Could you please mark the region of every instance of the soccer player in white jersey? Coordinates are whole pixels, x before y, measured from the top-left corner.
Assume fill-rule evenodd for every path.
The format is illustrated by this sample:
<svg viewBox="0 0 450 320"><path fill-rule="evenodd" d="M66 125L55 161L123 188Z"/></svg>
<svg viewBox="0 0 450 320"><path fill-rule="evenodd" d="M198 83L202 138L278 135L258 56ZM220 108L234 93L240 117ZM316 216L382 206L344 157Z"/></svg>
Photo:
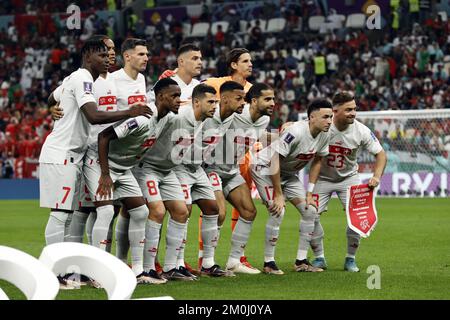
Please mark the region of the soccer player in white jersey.
<svg viewBox="0 0 450 320"><path fill-rule="evenodd" d="M94 223L96 219L96 211L88 190L84 182L84 178L82 178L82 183L80 189L80 208L74 212L70 226L69 234L70 234L69 241L82 243L86 224L87 224L86 232L88 239L88 243L92 245L92 231ZM109 72L100 74L93 84L93 93L96 99L99 110L108 112L117 110L117 97L116 86L109 76ZM92 126L90 131L87 154L92 153L97 154L97 134L110 125L103 125L101 124ZM104 41L107 48L110 68L115 65L116 60L115 53L115 46L113 41L106 36L100 35L94 36ZM108 242L106 245L106 251L111 252L111 245L112 223L108 232ZM55 100L59 101L58 94L61 87L58 87L54 93ZM55 116L55 113L62 109L57 106L53 110L51 115ZM116 215L121 206L115 206Z"/></svg>
<svg viewBox="0 0 450 320"><path fill-rule="evenodd" d="M312 161L310 169L309 179L312 183L316 181L320 168L322 158L328 154L328 131L331 124L333 114L331 102L323 99L318 99L311 102L307 111L309 121L299 121L286 128L278 139L269 146L258 153L256 161L252 167L252 176L257 187L259 193L269 212L269 219L266 225L266 230L264 260L264 272L270 274L284 274L275 264L275 248L279 235L279 230L284 214L285 199L289 200L299 211L302 217L300 224L300 236L297 257L294 267L296 271L318 272L324 270L312 267L307 259L307 255L314 227L314 221L317 216L317 211L312 194L312 190L309 186L306 195L303 184L296 174Z"/></svg>
<svg viewBox="0 0 450 320"><path fill-rule="evenodd" d="M109 123L141 115L150 115L150 109L146 106L140 105L124 111L109 112L99 111L92 91L93 83L101 73L105 73L109 65L106 46L102 40L95 39L86 41L81 52L83 61L82 67L64 79L61 91L60 102L65 115L62 119L56 121L52 132L45 141L40 154L40 185L41 207L46 207L51 209L49 220L46 227L45 234L47 245L64 241L65 230L69 227L71 213L78 208L79 189L82 161L88 146L87 142L91 124ZM55 105L56 102L52 94L49 98L49 105Z"/></svg>
<svg viewBox="0 0 450 320"><path fill-rule="evenodd" d="M164 279L151 277L143 270L143 251L145 235L145 225L149 212L138 184L131 170L142 158L147 151L156 141L172 115L177 112L180 105L180 90L176 82L170 79L164 79L155 84L156 99L155 104L150 104L154 114L149 120L144 117L135 118L107 128L98 135L99 166L96 162L84 169L90 171L89 175L90 179L85 180L90 190L96 190L96 194L90 194L95 199L99 218L101 207L103 219L109 218L105 225L109 226L112 220L114 212L112 205L112 199L120 199L127 209L130 216L128 235L131 249L132 263L132 268L136 275L139 283L149 283L158 284L166 282ZM102 234L106 237L107 230ZM94 245L96 245L94 236Z"/></svg>
<svg viewBox="0 0 450 320"><path fill-rule="evenodd" d="M142 73L146 69L148 61L148 53L147 44L145 40L134 38L129 38L124 40L121 47L121 52L124 63L123 68L110 74L110 77L114 82L117 89L117 106L118 110L125 110L135 103L147 102L146 95L146 87L145 78ZM130 221L130 217L126 211L126 208L122 208L116 226L115 234L116 238L116 256L125 262L127 261L127 255L129 248L128 230ZM101 219L95 222L93 233L103 234L106 227L106 222L110 219ZM96 159L96 156L86 160L86 163ZM109 242L111 237L107 236L106 242ZM90 190L92 193L96 190ZM104 238L99 235L98 238Z"/></svg>
<svg viewBox="0 0 450 320"><path fill-rule="evenodd" d="M274 90L269 86L263 83L253 84L246 96L246 104L241 114L236 112L231 126L221 142L215 150L214 156L210 161L206 160L204 167L214 188L220 207L224 208L226 204L220 202L227 199L240 214L239 218L231 238L231 249L227 264L226 269L235 273L259 274L259 270L255 268L250 268L244 264L240 260L250 235L252 225L256 215L256 210L248 187L239 170L239 164L244 158L246 153L266 132L274 106ZM219 220L219 225L223 224L225 217L226 210L222 210Z"/></svg>
<svg viewBox="0 0 450 320"><path fill-rule="evenodd" d="M319 214L325 212L332 193L336 192L345 209L347 188L361 183L358 173L357 155L360 149L364 149L374 155L376 159L372 177L368 182L370 189L378 186L387 161L386 155L381 145L369 128L355 119L357 106L353 94L345 91L336 94L333 98L333 123L330 128L329 156L323 158L319 177L314 188L314 194L318 199ZM312 249L316 258L312 261L312 265L324 269L328 267L324 256L323 241L324 232L320 222L320 216L316 216L313 236L311 242ZM355 255L360 243L360 236L347 226L347 253L343 269L354 273L359 271L355 261Z"/></svg>
<svg viewBox="0 0 450 320"><path fill-rule="evenodd" d="M135 103L146 103L145 90L145 78L140 72L146 69L148 58L148 51L145 40L130 38L124 41L122 45L122 53L125 63L123 68L113 73L109 74L109 81L113 82L116 88L117 93L116 95L117 109L121 110L125 110ZM95 218L92 230L92 245L107 251L110 247L112 233L110 229L113 222L114 212L112 217L110 211L111 207L109 203L105 204L98 201L94 203L97 214L92 216ZM96 144L94 147L88 149L83 169L85 180L95 181L88 186L90 194L94 194L96 190L96 186L99 176L97 171L91 169L91 166L97 166L98 154ZM112 209L116 212L118 211L116 202L116 209ZM93 177L88 175L93 174Z"/></svg>
<svg viewBox="0 0 450 320"><path fill-rule="evenodd" d="M218 225L219 209L216 200L213 188L206 174L201 166L203 159L203 126L207 120L212 118L216 113L218 101L216 97L216 90L212 87L204 84L200 84L194 88L192 95L192 106L186 106L180 109L180 115L183 119L174 131L174 139L176 142L176 146L172 151L172 157L176 163L179 163L174 170L182 186L188 208L190 214L192 210L192 204L196 203L204 214L204 220L201 229L201 236L205 244L204 249L204 257L201 267L201 274L213 277L217 277L231 275L223 270L214 260L218 237ZM225 117L224 125L229 126L228 113L225 109L223 114ZM179 263L184 262L184 256L178 256ZM205 140L210 142L210 136L207 136Z"/></svg>
<svg viewBox="0 0 450 320"><path fill-rule="evenodd" d="M184 246L183 242L187 231L186 223L189 211L186 205L185 197L190 194L187 186L182 187L173 169L180 162L176 160L180 154L189 153L196 125L201 126L202 120L212 116L217 101L212 93L207 103L197 104L194 110L191 104L186 104L181 108L181 113L171 119L171 124L165 128L159 139L134 171L142 191L146 198L150 213L146 228L146 241L144 255L144 266L147 272L152 275L156 274L155 260L160 236L160 232L166 209L169 211L170 217L168 223L166 239L166 253L162 277L171 280L191 280L198 279L185 268L184 257L180 257L179 251ZM206 194L211 198L201 202L209 214L217 219L218 210L215 202L211 186L208 184L206 188L212 192ZM217 220L215 226L210 230L206 230L205 238L209 237L208 244L216 238L213 231L217 231ZM195 92L199 100L197 92L206 86L202 85ZM213 275L220 275L216 267ZM200 120L195 119L195 113ZM208 86L209 91L214 89Z"/></svg>
<svg viewBox="0 0 450 320"><path fill-rule="evenodd" d="M169 77L177 82L181 90L181 105L192 103L192 95L193 89L201 82L194 78L200 75L202 68L202 55L200 49L193 44L189 43L181 46L180 47L177 52L177 62L178 66L175 73ZM147 98L149 102L154 101L155 98L153 90L149 90L147 94ZM166 77L163 73L159 78L161 79Z"/></svg>
<svg viewBox="0 0 450 320"><path fill-rule="evenodd" d="M187 105L192 108L192 96L193 90L200 82L194 78L200 75L202 68L202 55L200 49L196 46L188 42L180 47L177 52L177 62L178 66L175 73L171 73L170 78L177 82L181 90L181 106ZM189 221L189 217L186 222L186 230L185 237L183 240L183 244L178 251L179 252L177 262L180 271L187 274L197 274L198 272L185 262L181 263L184 258L184 250L187 239L187 229ZM153 90L148 90L147 97L148 101L152 101L155 99ZM162 269L156 257L155 265L157 271L162 270ZM163 74L160 79L168 77ZM149 258L144 260L149 261ZM148 254L146 250L145 254Z"/></svg>

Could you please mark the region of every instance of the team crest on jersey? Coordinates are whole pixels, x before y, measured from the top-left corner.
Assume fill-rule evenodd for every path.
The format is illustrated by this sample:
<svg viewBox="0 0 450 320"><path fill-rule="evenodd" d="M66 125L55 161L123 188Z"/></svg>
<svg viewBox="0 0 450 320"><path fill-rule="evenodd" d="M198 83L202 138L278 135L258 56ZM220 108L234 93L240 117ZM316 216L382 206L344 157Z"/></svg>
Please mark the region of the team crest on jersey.
<svg viewBox="0 0 450 320"><path fill-rule="evenodd" d="M131 130L138 127L138 123L137 123L136 119L132 119L128 121L127 124L128 129Z"/></svg>
<svg viewBox="0 0 450 320"><path fill-rule="evenodd" d="M289 144L293 141L295 137L291 134L289 133L288 132L284 138L284 141Z"/></svg>
<svg viewBox="0 0 450 320"><path fill-rule="evenodd" d="M84 91L87 93L92 93L92 82L83 82Z"/></svg>

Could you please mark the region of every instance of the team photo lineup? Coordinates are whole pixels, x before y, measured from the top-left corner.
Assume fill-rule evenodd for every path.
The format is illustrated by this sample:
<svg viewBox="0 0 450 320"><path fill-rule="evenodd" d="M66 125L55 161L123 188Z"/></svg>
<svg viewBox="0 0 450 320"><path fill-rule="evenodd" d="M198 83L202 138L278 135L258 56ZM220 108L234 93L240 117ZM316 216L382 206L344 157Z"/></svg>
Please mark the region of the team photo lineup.
<svg viewBox="0 0 450 320"><path fill-rule="evenodd" d="M159 79L148 94L142 72L146 68L148 53L145 40L133 38L124 40L122 52L125 63L123 68L110 74L106 71L115 58L113 41L105 36L94 36L86 41L82 50L83 63L80 69L67 77L49 98L51 104L55 103L61 113L41 152L41 206L52 208L45 232L47 245L65 240L82 242L87 216L95 216L89 244L105 250L111 249L112 223L116 212L123 206L116 225L116 256L125 262L130 249L132 268L139 283L160 284L170 280L196 280L199 274L211 276L233 276L237 273L257 274L261 272L246 260L244 251L256 212L247 182L241 174L240 164L247 151L255 145L265 131L274 107L274 89L263 83L250 84L245 79L252 73L251 54L244 48L231 49L229 59L230 77L212 78L200 83L195 78L201 71L201 53L199 47L186 43L177 50L178 69L173 76ZM344 204L348 186L360 184L355 157L340 150L366 148L378 158L374 174L368 183L371 188L378 186L387 159L379 142L367 127L355 120L356 104L350 92L340 92L332 100L314 99L308 107L308 121L300 121L287 126L274 141L259 152L268 154L259 158L261 164L243 166L243 172L249 182L253 179L269 213L266 231L263 273L283 275L275 261L275 249L284 213L285 199L290 201L301 213L300 236L295 271L320 272L327 268L321 237L323 233L318 210L325 211L331 194L336 191ZM185 264L183 255L187 225L193 203L197 203L202 211L200 249L198 271ZM227 200L235 209L231 249L226 268L222 269L214 260L214 250L218 243L220 228L225 218ZM345 271L359 272L355 258L360 236L348 228L348 253L345 259ZM170 217L167 227L166 252L162 269L156 260L162 224L166 209ZM341 141L337 154L341 164L331 165L326 159L331 145L329 135L330 128L334 140ZM308 191L304 187L298 174L311 161ZM311 264L306 258L310 246L316 258ZM278 154L275 168L271 166L272 158ZM107 123L130 118L111 126ZM345 170L336 170L345 161ZM60 278L62 285L69 285L66 280Z"/></svg>
<svg viewBox="0 0 450 320"><path fill-rule="evenodd" d="M300 284L307 277L330 277L324 283L341 273L350 284L353 276L366 272L365 267L378 264L374 243L364 256L363 269L357 256L361 244L383 215L394 215L391 203L377 217L375 195L383 195L382 179L391 161L392 148L373 126L357 117L359 110L389 110L361 99L359 83L337 78L339 59L333 48L311 60L312 77L301 100L302 110L296 117L283 116L274 123L274 118L281 115L279 100L293 90L255 74L254 62L261 66L259 51L264 48L264 42L255 28L249 28L249 42L233 41L220 56L225 76L205 70L205 55L211 55L201 39L177 38L171 50L172 64L164 70L154 64L154 49L163 45L157 35L153 38L140 33L139 22L130 18L127 24L136 23L119 42L107 29L100 28L78 39L78 65L72 65L74 71L58 80L46 99L51 127L38 153L39 205L47 214L44 228L35 231L43 244L40 249L62 243L84 243L117 258L132 271L138 288L157 288L150 294L157 295L159 288L174 286L195 286L207 281L213 287L229 281L238 287L240 281L253 277L259 281L280 281L294 273ZM105 289L101 282L80 272L68 272L56 274L59 290ZM396 33L399 21L406 21L405 34L414 27L413 18L398 21L397 8L421 8L431 1L390 1L393 18L386 21ZM321 220L331 214L336 215L341 241L329 248L324 245L327 228ZM439 79L433 78L433 84L442 86L441 109L449 107L450 91L448 75L439 66ZM279 262L284 246L277 245L284 237L295 250L289 252L290 266ZM298 1L303 6L332 12L326 5L334 1ZM450 56L448 25L440 36L448 39L441 51L442 56ZM450 138L447 112L441 126ZM360 165L361 154L367 155L372 166ZM444 174L448 174L450 162L445 152ZM450 207L445 194L441 207L444 212ZM259 241L257 254L262 260L255 260L254 241ZM289 216L288 224L295 224L294 233L283 220ZM388 85L393 80L388 77L378 83ZM324 85L332 76L337 85ZM374 80L373 75L367 86L371 91ZM327 258L329 250L333 252L332 262ZM388 250L385 243L376 250ZM438 64L436 49L432 58ZM286 9L286 16L297 14ZM387 75L391 70L388 62L385 71ZM226 245L226 253L217 254ZM194 260L186 253L195 252ZM246 299L236 292L233 297ZM401 37L394 33L392 39Z"/></svg>

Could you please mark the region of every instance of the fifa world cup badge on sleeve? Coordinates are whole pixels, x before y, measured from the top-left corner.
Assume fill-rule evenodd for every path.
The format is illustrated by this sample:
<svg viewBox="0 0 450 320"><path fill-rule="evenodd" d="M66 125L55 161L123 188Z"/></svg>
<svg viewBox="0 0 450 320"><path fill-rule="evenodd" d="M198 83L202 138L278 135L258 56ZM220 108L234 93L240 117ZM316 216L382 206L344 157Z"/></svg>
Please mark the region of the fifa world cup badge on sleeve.
<svg viewBox="0 0 450 320"><path fill-rule="evenodd" d="M289 132L285 135L284 140L285 142L289 144L293 141L295 137L290 133Z"/></svg>
<svg viewBox="0 0 450 320"><path fill-rule="evenodd" d="M84 87L84 91L87 93L92 93L92 84L93 86L92 82L83 82Z"/></svg>
<svg viewBox="0 0 450 320"><path fill-rule="evenodd" d="M364 238L368 237L375 227L378 221L377 212L375 205L375 198L376 190L369 188L368 184L350 186L347 190L346 212L347 218L348 226L354 231Z"/></svg>

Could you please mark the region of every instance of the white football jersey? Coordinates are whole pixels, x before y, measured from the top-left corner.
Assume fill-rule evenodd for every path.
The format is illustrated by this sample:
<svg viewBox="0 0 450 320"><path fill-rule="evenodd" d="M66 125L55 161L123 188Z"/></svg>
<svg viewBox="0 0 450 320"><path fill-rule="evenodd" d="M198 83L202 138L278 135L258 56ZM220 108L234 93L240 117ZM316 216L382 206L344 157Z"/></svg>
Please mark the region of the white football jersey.
<svg viewBox="0 0 450 320"><path fill-rule="evenodd" d="M137 102L147 102L146 93L146 87L145 78L140 72L135 80L133 79L127 74L123 68L110 74L111 79L115 82L115 84L117 91L117 107L119 111L128 109L131 105Z"/></svg>
<svg viewBox="0 0 450 320"><path fill-rule="evenodd" d="M312 136L310 130L308 121L297 121L283 131L279 138L268 147L259 152L257 162L258 164L267 165L275 151L285 158L280 161L280 172L281 176L291 176L296 174L308 164L317 155L322 157L328 155L328 146L329 136L328 132L320 132L314 139Z"/></svg>
<svg viewBox="0 0 450 320"><path fill-rule="evenodd" d="M158 121L157 119L158 113L155 104L149 104L150 107L154 114L149 118L141 116L123 121L114 125L114 129L118 139L113 140L110 142L108 158L110 167L121 170L125 170L130 169L136 165L142 159L144 154L151 148L158 138L164 126L171 117L170 113Z"/></svg>
<svg viewBox="0 0 450 320"><path fill-rule="evenodd" d="M68 161L75 164L80 163L83 158L88 145L87 142L89 135L91 125L80 109L85 104L90 102L97 103L93 93L93 78L91 74L87 69L80 68L64 79L59 97L60 101L60 105L63 109L64 117L55 121L53 130L47 138L42 148L39 160L40 163L46 163L63 164Z"/></svg>
<svg viewBox="0 0 450 320"><path fill-rule="evenodd" d="M219 153L218 157L223 157L222 152L224 151L216 149L220 143L223 137L230 127L232 125L235 114L234 113L222 121L220 114L220 103L217 107L213 117L205 120L203 125L202 134L203 161L207 165L214 163L215 155L216 152Z"/></svg>
<svg viewBox="0 0 450 320"><path fill-rule="evenodd" d="M364 148L369 152L374 155L383 150L381 145L376 137L367 126L356 120L345 130L340 132L332 123L330 130L329 155L322 160L321 168L319 177L322 179L337 182L354 175L358 174L357 154L360 148Z"/></svg>
<svg viewBox="0 0 450 320"><path fill-rule="evenodd" d="M254 122L251 117L250 110L250 105L246 104L243 110L242 114L235 113L232 123L222 140L215 149L212 167L208 167L208 170L212 170L232 174L239 172L238 163L244 158L246 153L258 140L265 132L270 120L270 116L262 116Z"/></svg>
<svg viewBox="0 0 450 320"><path fill-rule="evenodd" d="M191 159L190 155L194 141L194 137L197 133L198 138L201 138L201 132L202 122L195 119L194 113L191 105L180 106L178 115L171 114L170 120L168 120L159 137L152 148L145 156L143 160L146 166L152 167L153 169L161 171L167 171L182 163L191 164L195 162ZM198 150L199 165L201 163L201 146ZM199 147L201 145L201 140L197 139Z"/></svg>
<svg viewBox="0 0 450 320"><path fill-rule="evenodd" d="M193 89L201 82L196 79L192 79L190 83L188 84L187 84L176 74L170 78L176 81L180 88L181 92L180 101L181 99L181 106L188 105L192 105L192 95ZM150 89L147 94L147 98L148 102L154 102L155 100L155 95L154 91Z"/></svg>
<svg viewBox="0 0 450 320"><path fill-rule="evenodd" d="M110 73L106 73L106 78L99 76L95 81L93 85L93 93L95 98L97 102L97 110L102 111L108 112L112 112L117 111L117 94L115 84L113 80L109 77ZM96 152L97 152L97 143L98 133L105 129L107 127L111 125L111 123L106 124L99 124L90 126L90 130L88 142L89 148ZM61 85L53 91L53 95L56 101L60 103L61 94L63 85Z"/></svg>
<svg viewBox="0 0 450 320"><path fill-rule="evenodd" d="M116 88L115 83L110 77L110 73L107 73L106 78L99 76L94 83L93 91L96 99L99 111L112 112L117 111L117 92ZM88 143L90 148L97 151L98 138L98 134L106 128L112 125L112 122L107 124L103 124L91 125L90 135Z"/></svg>

